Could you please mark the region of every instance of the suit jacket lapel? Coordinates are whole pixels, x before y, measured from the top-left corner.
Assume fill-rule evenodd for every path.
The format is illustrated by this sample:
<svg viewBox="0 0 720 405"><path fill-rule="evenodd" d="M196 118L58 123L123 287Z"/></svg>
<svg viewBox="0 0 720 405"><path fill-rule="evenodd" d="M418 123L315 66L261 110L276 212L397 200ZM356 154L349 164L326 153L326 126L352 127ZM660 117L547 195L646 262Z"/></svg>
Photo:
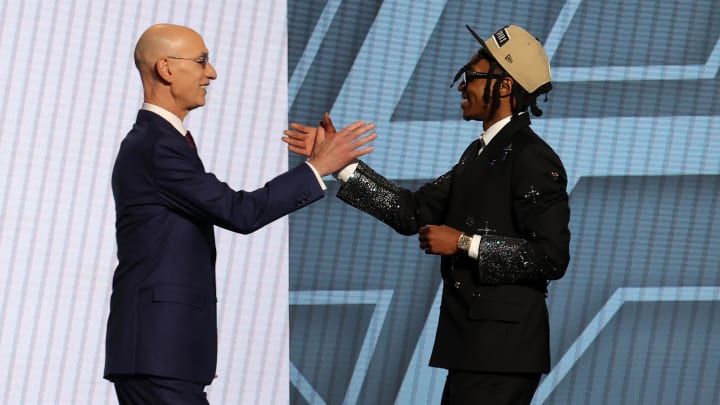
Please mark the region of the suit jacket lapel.
<svg viewBox="0 0 720 405"><path fill-rule="evenodd" d="M499 161L505 160L512 149L512 137L517 131L530 125L530 120L528 114L523 114L513 118L505 127L503 127L500 131L485 148L479 156L477 160L480 165L486 167L494 164Z"/></svg>

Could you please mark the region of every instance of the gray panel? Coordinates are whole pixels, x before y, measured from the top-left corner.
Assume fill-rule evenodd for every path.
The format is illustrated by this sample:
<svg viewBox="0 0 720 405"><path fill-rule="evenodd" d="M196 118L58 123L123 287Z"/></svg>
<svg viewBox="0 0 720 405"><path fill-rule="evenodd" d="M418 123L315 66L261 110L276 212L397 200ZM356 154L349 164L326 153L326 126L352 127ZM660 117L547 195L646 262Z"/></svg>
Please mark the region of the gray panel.
<svg viewBox="0 0 720 405"><path fill-rule="evenodd" d="M676 155L654 156L648 151L648 167L670 167L678 176L628 176L582 178L571 191L572 260L565 278L550 284L551 353L555 372L567 373L552 385L553 373L540 385L539 396L554 404L579 403L685 403L712 404L720 402L717 331L719 298L713 288L720 286L720 175L693 175L720 172L717 156L713 159L714 116L720 115L717 73L719 65L720 3L707 0L660 4L656 2L524 1L506 3L446 1L439 18L419 19L398 35L411 36L422 24L433 31L419 57L400 71L384 71L382 66L364 66L354 59L377 18L403 18L424 8L439 6L402 1L374 2L359 9L359 2L343 2L304 81L292 84L300 89L290 112L290 121L310 122L332 107L348 73L392 85L397 77L410 78L391 114L393 122L423 121L423 130L407 133L408 147L380 163L390 167L449 167L453 161L417 161L416 152L425 144L453 143L442 123L459 120L459 92L448 87L451 78L478 47L463 25L468 22L484 37L504 23L522 24L541 39L554 41L551 63L559 74L548 103L539 102L546 115L564 131L553 138L572 143L581 135L569 174L598 173L597 167L608 167L608 173L637 173L638 161L627 161L627 148L645 148L635 138L647 139L646 126L631 124L643 117L677 117L675 133L691 132L686 145L673 145L686 154L680 161ZM393 296L365 375L355 404L389 404L394 402L409 365L426 322L439 282L439 260L420 253L416 238L400 236L381 223L342 204L333 197L338 185L331 181L327 198L290 217L290 292L324 291L392 291ZM610 149L598 150L592 122L623 117L611 139L629 139ZM347 347L328 362L344 382L355 365L344 363L358 348ZM316 308L303 316L291 311L291 339L297 339L298 327L321 308ZM306 22L300 13L288 16L294 26L315 25L318 9L309 9ZM604 74L614 67L622 67L604 80L592 80L588 73L572 76L576 69L588 68ZM291 359L316 344L305 337L291 344ZM325 381L316 381L319 390L335 401L347 387L330 392ZM682 299L652 299L682 287L688 288ZM372 52L386 57L394 51L383 47L382 40L374 39ZM415 190L428 174L400 183ZM357 103L385 102L382 95L369 94ZM642 73L631 80L624 79L625 69L636 68ZM312 369L313 356L299 360L304 369ZM566 27L558 17L574 12ZM304 404L300 394L293 394L292 404ZM699 290L697 301L686 295ZM293 155L291 165L303 160ZM443 381L432 376L432 385Z"/></svg>
<svg viewBox="0 0 720 405"><path fill-rule="evenodd" d="M563 279L550 285L549 307L551 314L551 331L556 340L551 357L558 360L618 287L716 286L720 284L720 176L638 177L583 178L571 193L571 267Z"/></svg>
<svg viewBox="0 0 720 405"><path fill-rule="evenodd" d="M338 184L330 181L325 198L290 217L290 291L361 290L392 290L393 297L364 381L358 403L390 403L396 395L440 282L439 259L435 256L427 256L419 249L417 238L399 235L387 226L371 217L348 206L334 196L337 191ZM303 368L311 369L322 362L333 364L335 373L349 373L356 363L344 361L351 356L340 352L336 358L329 353L323 353L323 357L304 357ZM323 307L302 316L291 310L291 340L298 336L296 328L306 328L307 318L323 314ZM315 348L316 342L304 338L291 344L291 360L294 360L295 350L303 351L304 344ZM426 181L398 181L403 186L414 190Z"/></svg>
<svg viewBox="0 0 720 405"><path fill-rule="evenodd" d="M290 360L313 386L328 405L342 404L352 373L352 366L356 364L372 313L372 307L368 305L290 305Z"/></svg>
<svg viewBox="0 0 720 405"><path fill-rule="evenodd" d="M717 404L720 397L720 381L717 377L720 363L720 340L716 339L720 332L720 302L657 302L626 303L599 336L593 346L578 360L572 373L562 382L548 399L549 404L630 404Z"/></svg>

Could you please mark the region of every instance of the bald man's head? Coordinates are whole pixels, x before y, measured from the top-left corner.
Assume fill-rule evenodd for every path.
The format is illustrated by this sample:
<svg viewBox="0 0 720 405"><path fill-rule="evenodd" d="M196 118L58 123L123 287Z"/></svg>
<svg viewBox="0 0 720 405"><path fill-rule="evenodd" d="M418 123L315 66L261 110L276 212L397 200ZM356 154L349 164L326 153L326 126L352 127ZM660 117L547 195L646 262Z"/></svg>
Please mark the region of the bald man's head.
<svg viewBox="0 0 720 405"><path fill-rule="evenodd" d="M191 109L204 105L208 83L216 78L216 73L209 61L209 53L201 36L191 28L170 24L157 24L148 28L139 38L135 48L134 56L135 64L139 71L143 86L145 101L167 109L182 119Z"/></svg>
<svg viewBox="0 0 720 405"><path fill-rule="evenodd" d="M159 57L175 54L178 49L188 42L197 41L198 40L202 42L201 36L195 31L187 27L171 24L157 24L148 28L140 37L136 45L134 53L135 65L142 72L143 68L151 68Z"/></svg>

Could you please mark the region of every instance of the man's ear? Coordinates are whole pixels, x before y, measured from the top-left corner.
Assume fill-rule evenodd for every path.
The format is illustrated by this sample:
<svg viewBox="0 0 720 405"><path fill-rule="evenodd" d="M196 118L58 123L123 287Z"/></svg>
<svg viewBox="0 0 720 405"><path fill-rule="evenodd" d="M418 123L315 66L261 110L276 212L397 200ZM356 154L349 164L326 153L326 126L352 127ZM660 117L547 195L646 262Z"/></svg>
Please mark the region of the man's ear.
<svg viewBox="0 0 720 405"><path fill-rule="evenodd" d="M155 69L156 73L160 79L168 83L172 83L173 79L173 73L168 63L168 59L164 57L156 59L155 65Z"/></svg>
<svg viewBox="0 0 720 405"><path fill-rule="evenodd" d="M507 76L505 77L504 77L501 83L500 92L500 96L503 97L508 95L512 93L512 92L514 81L512 77Z"/></svg>

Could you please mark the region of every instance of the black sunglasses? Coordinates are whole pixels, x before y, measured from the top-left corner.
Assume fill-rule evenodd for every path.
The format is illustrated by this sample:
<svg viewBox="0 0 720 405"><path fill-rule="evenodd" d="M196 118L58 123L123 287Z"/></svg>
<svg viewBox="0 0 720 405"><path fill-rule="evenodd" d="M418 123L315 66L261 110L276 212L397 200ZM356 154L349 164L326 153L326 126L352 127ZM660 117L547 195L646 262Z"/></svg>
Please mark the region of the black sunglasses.
<svg viewBox="0 0 720 405"><path fill-rule="evenodd" d="M463 71L460 77L460 82L466 85L474 80L482 78L488 79L489 78L499 77L502 75L494 73L486 72L469 71Z"/></svg>
<svg viewBox="0 0 720 405"><path fill-rule="evenodd" d="M459 80L461 85L466 85L474 80L482 78L486 79L491 78L502 77L502 74L486 72L480 72L468 70L464 70L457 73L453 81L450 85L451 88Z"/></svg>

